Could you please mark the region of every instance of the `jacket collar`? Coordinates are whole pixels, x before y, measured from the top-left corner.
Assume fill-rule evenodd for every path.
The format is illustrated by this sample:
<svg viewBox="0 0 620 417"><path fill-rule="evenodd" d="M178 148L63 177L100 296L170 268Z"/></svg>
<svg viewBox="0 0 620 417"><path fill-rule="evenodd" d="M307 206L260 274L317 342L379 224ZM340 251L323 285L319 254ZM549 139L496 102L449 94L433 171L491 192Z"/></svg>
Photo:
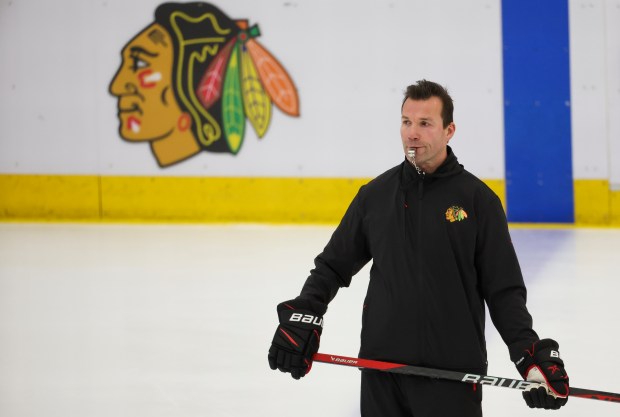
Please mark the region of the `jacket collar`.
<svg viewBox="0 0 620 417"><path fill-rule="evenodd" d="M401 182L404 187L414 182L416 182L422 179L431 181L438 178L442 178L456 175L462 172L464 168L458 161L450 146L447 146L447 157L443 163L431 174L423 174L425 175L418 174L417 170L412 165L406 158L402 164L402 171Z"/></svg>

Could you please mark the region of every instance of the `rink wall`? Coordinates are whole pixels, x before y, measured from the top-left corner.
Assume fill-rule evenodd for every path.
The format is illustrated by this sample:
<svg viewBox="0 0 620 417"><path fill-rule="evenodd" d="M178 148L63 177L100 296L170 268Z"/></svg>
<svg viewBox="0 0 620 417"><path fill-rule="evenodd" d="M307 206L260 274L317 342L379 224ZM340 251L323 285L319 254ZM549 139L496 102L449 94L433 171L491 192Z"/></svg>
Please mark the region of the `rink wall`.
<svg viewBox="0 0 620 417"><path fill-rule="evenodd" d="M0 176L0 190L3 195L14 195L3 207L7 218L26 219L126 221L211 222L323 223L333 223L339 219L360 186L366 183L368 179L276 178L202 178L59 176L18 176Z"/></svg>
<svg viewBox="0 0 620 417"><path fill-rule="evenodd" d="M0 220L271 222L276 223L332 223L338 221L360 185L403 160L399 136L399 114L403 88L422 77L446 84L455 100L456 135L450 144L465 167L497 191L512 222L573 223L587 225L620 225L620 68L620 0L567 1L461 0L420 1L400 0L370 2L301 0L288 2L239 0L213 3L233 20L246 19L261 30L257 40L274 56L294 83L299 105L297 111L272 103L269 121L261 127L248 114L241 140L214 141L199 151L169 164L156 143L134 135L117 116L121 68L130 68L138 62L121 64L121 50L143 29L151 26L158 1L90 2L24 0L0 4L0 163ZM162 75L145 72L143 98ZM154 124L163 123L165 111ZM537 64L535 73L525 73Z"/></svg>
<svg viewBox="0 0 620 417"><path fill-rule="evenodd" d="M213 178L127 177L60 175L0 175L1 215L4 220L84 221L209 222L325 223L333 223L338 221L358 189L370 179L288 178ZM610 192L608 181L579 180L575 182L576 225L620 225L620 192ZM506 206L504 180L484 180L492 188Z"/></svg>

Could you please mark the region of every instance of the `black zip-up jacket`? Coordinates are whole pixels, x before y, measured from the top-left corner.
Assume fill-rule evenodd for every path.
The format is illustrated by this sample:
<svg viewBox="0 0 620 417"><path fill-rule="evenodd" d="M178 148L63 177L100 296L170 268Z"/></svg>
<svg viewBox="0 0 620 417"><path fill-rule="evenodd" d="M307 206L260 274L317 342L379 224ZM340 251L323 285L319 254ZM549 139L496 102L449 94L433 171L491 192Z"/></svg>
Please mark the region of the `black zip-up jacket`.
<svg viewBox="0 0 620 417"><path fill-rule="evenodd" d="M512 361L518 360L524 348L539 338L532 328L532 319L526 308L526 289L509 233L506 218L499 198L480 180L465 170L448 146L448 157L434 173L421 176L407 161L387 171L361 188L322 253L315 258L315 265L299 296L327 304L334 298L339 288L349 286L353 276L372 258L369 285L363 308L360 357L409 364L481 373L486 372L485 312L484 301L488 305L492 321L509 349Z"/></svg>

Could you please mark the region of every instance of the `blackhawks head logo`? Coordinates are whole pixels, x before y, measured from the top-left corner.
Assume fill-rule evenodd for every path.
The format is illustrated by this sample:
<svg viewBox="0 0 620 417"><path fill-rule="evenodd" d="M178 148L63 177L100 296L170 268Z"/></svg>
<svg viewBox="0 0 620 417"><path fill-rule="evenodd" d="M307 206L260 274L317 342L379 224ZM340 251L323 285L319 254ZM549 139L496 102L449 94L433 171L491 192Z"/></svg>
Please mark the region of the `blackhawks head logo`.
<svg viewBox="0 0 620 417"><path fill-rule="evenodd" d="M261 34L257 25L250 26L247 20L233 20L211 4L201 2L161 4L155 11L155 21L140 32L125 45L122 52L122 62L109 87L110 93L118 99L119 134L123 139L133 142L148 142L159 165L164 167L177 163L202 151L237 154L242 147L247 119L260 139L266 134L271 117L273 104L289 116L299 116L299 102L296 88L284 68L256 39Z"/></svg>
<svg viewBox="0 0 620 417"><path fill-rule="evenodd" d="M461 221L465 220L467 218L467 214L463 208L458 206L450 206L452 207L448 208L445 214L446 220L451 221L449 222Z"/></svg>

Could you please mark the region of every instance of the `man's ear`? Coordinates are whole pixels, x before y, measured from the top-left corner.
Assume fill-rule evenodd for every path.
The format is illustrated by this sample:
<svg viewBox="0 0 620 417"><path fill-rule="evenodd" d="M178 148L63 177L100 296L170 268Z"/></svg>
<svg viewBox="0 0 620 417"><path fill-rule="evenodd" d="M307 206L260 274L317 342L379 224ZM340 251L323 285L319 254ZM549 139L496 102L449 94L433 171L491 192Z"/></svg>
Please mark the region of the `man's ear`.
<svg viewBox="0 0 620 417"><path fill-rule="evenodd" d="M456 126L455 126L454 122L452 122L445 128L446 132L446 136L448 143L453 136L456 130Z"/></svg>

